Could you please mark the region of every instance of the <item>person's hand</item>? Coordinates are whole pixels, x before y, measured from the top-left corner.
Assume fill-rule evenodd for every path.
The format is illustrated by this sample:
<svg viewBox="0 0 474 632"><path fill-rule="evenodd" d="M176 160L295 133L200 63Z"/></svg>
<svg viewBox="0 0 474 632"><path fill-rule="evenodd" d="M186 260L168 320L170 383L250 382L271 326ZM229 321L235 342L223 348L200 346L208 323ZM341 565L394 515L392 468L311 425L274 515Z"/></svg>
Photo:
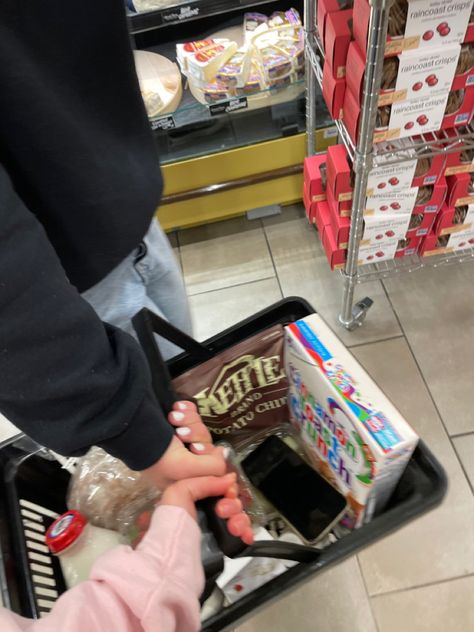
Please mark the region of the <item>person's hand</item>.
<svg viewBox="0 0 474 632"><path fill-rule="evenodd" d="M241 538L243 542L249 545L253 543L253 533L249 517L244 513L241 502L237 497L236 474L232 473L221 477L209 476L182 480L168 487L164 493L159 504L177 506L186 510L193 519L197 519L195 503L200 500L210 497L223 497L216 503L216 512L219 517L227 520L227 528L232 535Z"/></svg>
<svg viewBox="0 0 474 632"><path fill-rule="evenodd" d="M176 481L201 476L222 476L226 471L226 466L223 448L217 448L212 445L212 438L198 413L195 405L189 402L177 402L168 418L171 424L177 427L176 434L166 451L157 463L142 472L143 476L161 490ZM186 448L184 444L189 444L190 450Z"/></svg>
<svg viewBox="0 0 474 632"><path fill-rule="evenodd" d="M211 454L213 451L212 438L210 432L203 422L194 403L186 401L181 401L174 404L173 410L168 417L169 422L176 427L176 434L183 443L188 444L190 449L196 454Z"/></svg>

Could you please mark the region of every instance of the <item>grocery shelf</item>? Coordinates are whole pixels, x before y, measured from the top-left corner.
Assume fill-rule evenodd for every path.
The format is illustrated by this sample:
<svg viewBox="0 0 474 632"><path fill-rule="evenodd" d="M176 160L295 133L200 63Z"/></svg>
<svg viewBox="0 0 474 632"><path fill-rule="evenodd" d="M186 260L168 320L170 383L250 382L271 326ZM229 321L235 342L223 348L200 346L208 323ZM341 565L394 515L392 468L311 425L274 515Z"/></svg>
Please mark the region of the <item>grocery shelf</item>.
<svg viewBox="0 0 474 632"><path fill-rule="evenodd" d="M374 144L373 162L374 166L395 164L418 157L430 158L440 154L447 154L459 151L460 144L465 150L474 149L474 123L466 127L451 129L449 135L444 129L436 133L436 137L431 133L412 138L408 153L406 148L392 148L386 151L385 146L390 143ZM306 42L306 52L307 58L318 83L322 88L322 83L324 55L319 36L317 32L307 33ZM345 146L349 156L354 161L356 148L342 120L336 120L335 123L341 140Z"/></svg>
<svg viewBox="0 0 474 632"><path fill-rule="evenodd" d="M219 101L212 105L204 104L198 101L190 90L186 77L182 76L183 90L181 101L174 112L164 112L150 120L159 149L161 164L169 164L177 161L206 156L223 151L298 134L305 132L304 107L305 80L303 79L277 91L268 89L256 94L248 96L246 103L239 103L240 97ZM144 50L161 55L171 61L176 63L176 42L174 40L148 46ZM316 98L320 127L326 127L332 123L325 106L322 94L318 91ZM234 103L239 106L234 109Z"/></svg>
<svg viewBox="0 0 474 632"><path fill-rule="evenodd" d="M384 0L371 0L364 81L360 118L360 126L357 144L353 142L343 122L335 120L340 140L345 146L352 163L355 176L352 197L351 222L345 267L341 272L344 283L341 312L339 318L340 324L348 330L355 329L362 324L373 302L370 298L355 303L354 291L356 284L390 277L405 272L410 272L428 267L437 267L474 261L474 249L458 251L445 255L422 257L415 255L378 263L359 265L359 248L363 232L368 176L373 167L397 164L415 158L426 158L474 149L474 124L461 128L422 134L394 144L389 142L373 144L374 133L384 61L384 55L391 3ZM316 24L317 3L313 0L305 0L304 10L307 110L307 155L315 155L314 131L317 121L315 97L317 84L322 88L324 54Z"/></svg>
<svg viewBox="0 0 474 632"><path fill-rule="evenodd" d="M190 0L183 2L176 1L173 5L150 11L138 13L130 12L129 15L131 34L137 34L175 24L179 24L207 17L224 14L251 7L267 4L274 0Z"/></svg>
<svg viewBox="0 0 474 632"><path fill-rule="evenodd" d="M437 255L422 257L418 255L412 255L372 264L368 264L358 267L356 278L356 283L360 284L366 282L388 278L396 276L402 273L411 272L427 268L434 268L443 267L454 264L474 263L474 248L470 248L463 250L458 250L452 253L441 255ZM340 272L344 275L344 271Z"/></svg>

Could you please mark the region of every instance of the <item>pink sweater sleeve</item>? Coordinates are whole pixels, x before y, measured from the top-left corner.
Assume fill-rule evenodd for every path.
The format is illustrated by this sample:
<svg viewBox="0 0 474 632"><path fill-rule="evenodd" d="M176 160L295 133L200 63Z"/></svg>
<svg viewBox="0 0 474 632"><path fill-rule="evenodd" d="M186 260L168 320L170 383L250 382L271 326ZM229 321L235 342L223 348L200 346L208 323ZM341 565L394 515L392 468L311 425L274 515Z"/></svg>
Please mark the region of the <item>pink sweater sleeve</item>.
<svg viewBox="0 0 474 632"><path fill-rule="evenodd" d="M200 530L195 521L181 508L161 505L155 512L148 533L134 552L129 546L120 546L102 556L93 567L90 578L68 591L58 600L50 614L39 620L35 621L18 616L5 609L0 609L0 631L7 632L102 632L109 630L116 632L195 632L200 629L199 598L203 588L204 579L200 556Z"/></svg>

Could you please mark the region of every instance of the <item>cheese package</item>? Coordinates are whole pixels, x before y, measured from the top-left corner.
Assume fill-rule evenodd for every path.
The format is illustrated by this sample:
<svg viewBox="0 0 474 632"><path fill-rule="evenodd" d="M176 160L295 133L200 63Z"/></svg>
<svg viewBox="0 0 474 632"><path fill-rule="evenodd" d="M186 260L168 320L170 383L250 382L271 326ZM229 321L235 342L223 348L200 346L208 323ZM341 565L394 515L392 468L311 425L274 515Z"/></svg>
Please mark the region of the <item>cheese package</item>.
<svg viewBox="0 0 474 632"><path fill-rule="evenodd" d="M263 14L255 12L244 14L244 42L246 45L250 44L258 28L268 23L268 17Z"/></svg>
<svg viewBox="0 0 474 632"><path fill-rule="evenodd" d="M248 77L247 81L244 86L240 88L238 86L236 89L236 94L239 96L249 96L253 94L256 94L262 91L267 87L264 78L263 73L263 69L260 64L253 60L252 59L250 73Z"/></svg>
<svg viewBox="0 0 474 632"><path fill-rule="evenodd" d="M220 67L216 75L216 80L221 83L230 87L244 87L247 83L251 67L251 56L248 48L243 47L238 50L225 64Z"/></svg>
<svg viewBox="0 0 474 632"><path fill-rule="evenodd" d="M192 42L180 43L176 45L177 60L182 70L183 74L187 74L188 68L188 59L192 56L199 52L204 51L214 46L222 40L216 39L207 39Z"/></svg>
<svg viewBox="0 0 474 632"><path fill-rule="evenodd" d="M314 314L285 327L285 366L289 382L289 404L291 421L300 433L307 446L313 466L347 497L349 510L341 523L348 528L356 528L367 522L386 505L406 467L417 444L419 438L398 411L320 317Z"/></svg>
<svg viewBox="0 0 474 632"><path fill-rule="evenodd" d="M211 104L224 100L232 96L234 96L227 85L221 82L216 80L211 82L205 83L202 88L202 92L204 96L206 103Z"/></svg>
<svg viewBox="0 0 474 632"><path fill-rule="evenodd" d="M226 39L217 39L213 40L206 40L177 45L177 55L183 74L190 76L200 81L212 81L215 77L218 70L222 66L236 53L238 47L236 43Z"/></svg>
<svg viewBox="0 0 474 632"><path fill-rule="evenodd" d="M259 51L261 63L263 68L265 77L267 81L272 81L279 78L288 76L292 69L292 64L291 59L287 56L276 46L267 46Z"/></svg>

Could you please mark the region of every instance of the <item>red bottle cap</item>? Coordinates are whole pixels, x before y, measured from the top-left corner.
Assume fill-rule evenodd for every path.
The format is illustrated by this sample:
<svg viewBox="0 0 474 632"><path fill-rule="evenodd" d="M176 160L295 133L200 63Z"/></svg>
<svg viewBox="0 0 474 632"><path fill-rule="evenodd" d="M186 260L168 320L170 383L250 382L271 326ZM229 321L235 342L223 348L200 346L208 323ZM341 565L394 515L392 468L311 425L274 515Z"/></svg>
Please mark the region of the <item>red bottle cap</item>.
<svg viewBox="0 0 474 632"><path fill-rule="evenodd" d="M45 537L45 542L52 553L59 554L74 543L82 533L87 523L86 519L79 511L71 510L62 515L53 522L47 531Z"/></svg>

